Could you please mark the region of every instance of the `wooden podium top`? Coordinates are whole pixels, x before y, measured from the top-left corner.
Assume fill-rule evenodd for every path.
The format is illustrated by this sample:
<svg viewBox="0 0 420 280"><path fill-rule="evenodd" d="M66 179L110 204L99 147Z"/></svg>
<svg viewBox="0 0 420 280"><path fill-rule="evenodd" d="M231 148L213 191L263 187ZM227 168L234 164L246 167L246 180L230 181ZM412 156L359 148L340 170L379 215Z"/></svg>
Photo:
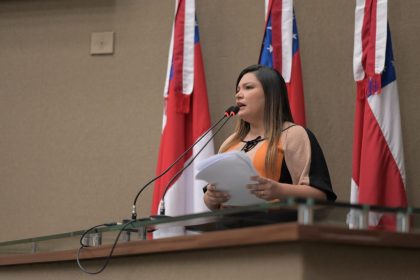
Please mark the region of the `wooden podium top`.
<svg viewBox="0 0 420 280"><path fill-rule="evenodd" d="M325 243L348 244L368 246L420 249L420 234L410 233L400 233L371 230L349 230L349 229L318 225L300 225L296 223L283 223L278 224L217 231L191 235L186 235L161 239L133 241L119 244L115 249L113 256L128 256L175 252L194 250L201 250L217 248L253 246L262 244L300 242L310 242ZM60 251L17 255L0 256L0 266L36 263L71 261L76 259L77 249ZM102 245L104 246L85 248L81 254L81 259L93 259L106 257L111 249L111 245Z"/></svg>

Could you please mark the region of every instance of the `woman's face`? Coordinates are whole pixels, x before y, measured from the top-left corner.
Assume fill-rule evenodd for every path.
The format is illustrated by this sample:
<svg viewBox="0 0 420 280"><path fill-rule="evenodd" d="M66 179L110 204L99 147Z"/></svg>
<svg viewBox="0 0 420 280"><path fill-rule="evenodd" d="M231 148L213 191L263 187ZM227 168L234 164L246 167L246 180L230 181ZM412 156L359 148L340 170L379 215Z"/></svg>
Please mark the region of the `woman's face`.
<svg viewBox="0 0 420 280"><path fill-rule="evenodd" d="M238 116L243 120L251 124L263 121L265 100L264 93L262 85L255 75L254 73L246 73L241 79L238 85L235 96L237 106L241 107L239 113L238 111Z"/></svg>

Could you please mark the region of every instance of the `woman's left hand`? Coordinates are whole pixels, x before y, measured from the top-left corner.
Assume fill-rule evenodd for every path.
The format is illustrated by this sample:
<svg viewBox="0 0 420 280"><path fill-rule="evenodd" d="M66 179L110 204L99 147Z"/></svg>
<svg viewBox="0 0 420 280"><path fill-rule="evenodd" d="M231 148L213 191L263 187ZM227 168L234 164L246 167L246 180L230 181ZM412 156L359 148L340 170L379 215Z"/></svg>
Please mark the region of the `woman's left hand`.
<svg viewBox="0 0 420 280"><path fill-rule="evenodd" d="M250 179L257 182L253 184L248 184L247 187L250 191L253 194L258 197L262 199L267 200L279 199L281 195L280 194L279 189L280 191L280 185L279 183L267 178L259 176L252 176Z"/></svg>

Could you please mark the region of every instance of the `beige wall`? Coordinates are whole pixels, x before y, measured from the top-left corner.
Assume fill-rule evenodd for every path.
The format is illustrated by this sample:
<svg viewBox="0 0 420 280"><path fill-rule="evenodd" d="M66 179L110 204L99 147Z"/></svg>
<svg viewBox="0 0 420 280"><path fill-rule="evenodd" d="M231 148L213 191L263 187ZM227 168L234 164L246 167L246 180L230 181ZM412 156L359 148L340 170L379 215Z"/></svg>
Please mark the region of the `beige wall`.
<svg viewBox="0 0 420 280"><path fill-rule="evenodd" d="M159 143L162 109L162 98L174 4L172 0L2 0L0 6L0 221L4 225L0 233L0 241L48 234L79 229L102 222L119 220L129 217L133 197L140 186L154 174ZM334 187L341 201L348 201L350 180L355 90L352 73L352 60L354 17L354 0L295 0L295 6L300 38L308 125L315 133L323 148L329 165ZM241 68L257 61L263 28L263 3L259 0L196 0L212 119L218 118L223 110L233 102L234 81ZM419 85L415 78L420 77L418 67L420 59L416 52L420 39L418 35L420 2L416 0L390 1L389 10L399 87L406 160L407 186L410 203L420 207L420 192L417 188L417 164L420 160L419 142L420 134L416 129L420 114L417 109ZM97 31L115 31L115 55L91 56L89 52L91 33ZM150 188L139 201L142 216L148 215L152 194ZM230 133L227 128L216 140L217 145Z"/></svg>

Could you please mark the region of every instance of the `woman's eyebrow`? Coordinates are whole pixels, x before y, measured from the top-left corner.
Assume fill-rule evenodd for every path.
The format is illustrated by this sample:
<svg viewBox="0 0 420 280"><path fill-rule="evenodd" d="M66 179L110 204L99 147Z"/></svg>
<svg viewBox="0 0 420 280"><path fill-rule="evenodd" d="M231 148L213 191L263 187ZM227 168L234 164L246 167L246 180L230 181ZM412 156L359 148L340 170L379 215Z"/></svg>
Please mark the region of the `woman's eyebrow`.
<svg viewBox="0 0 420 280"><path fill-rule="evenodd" d="M243 83L242 86L252 85L255 83L253 82L245 82L247 83Z"/></svg>

